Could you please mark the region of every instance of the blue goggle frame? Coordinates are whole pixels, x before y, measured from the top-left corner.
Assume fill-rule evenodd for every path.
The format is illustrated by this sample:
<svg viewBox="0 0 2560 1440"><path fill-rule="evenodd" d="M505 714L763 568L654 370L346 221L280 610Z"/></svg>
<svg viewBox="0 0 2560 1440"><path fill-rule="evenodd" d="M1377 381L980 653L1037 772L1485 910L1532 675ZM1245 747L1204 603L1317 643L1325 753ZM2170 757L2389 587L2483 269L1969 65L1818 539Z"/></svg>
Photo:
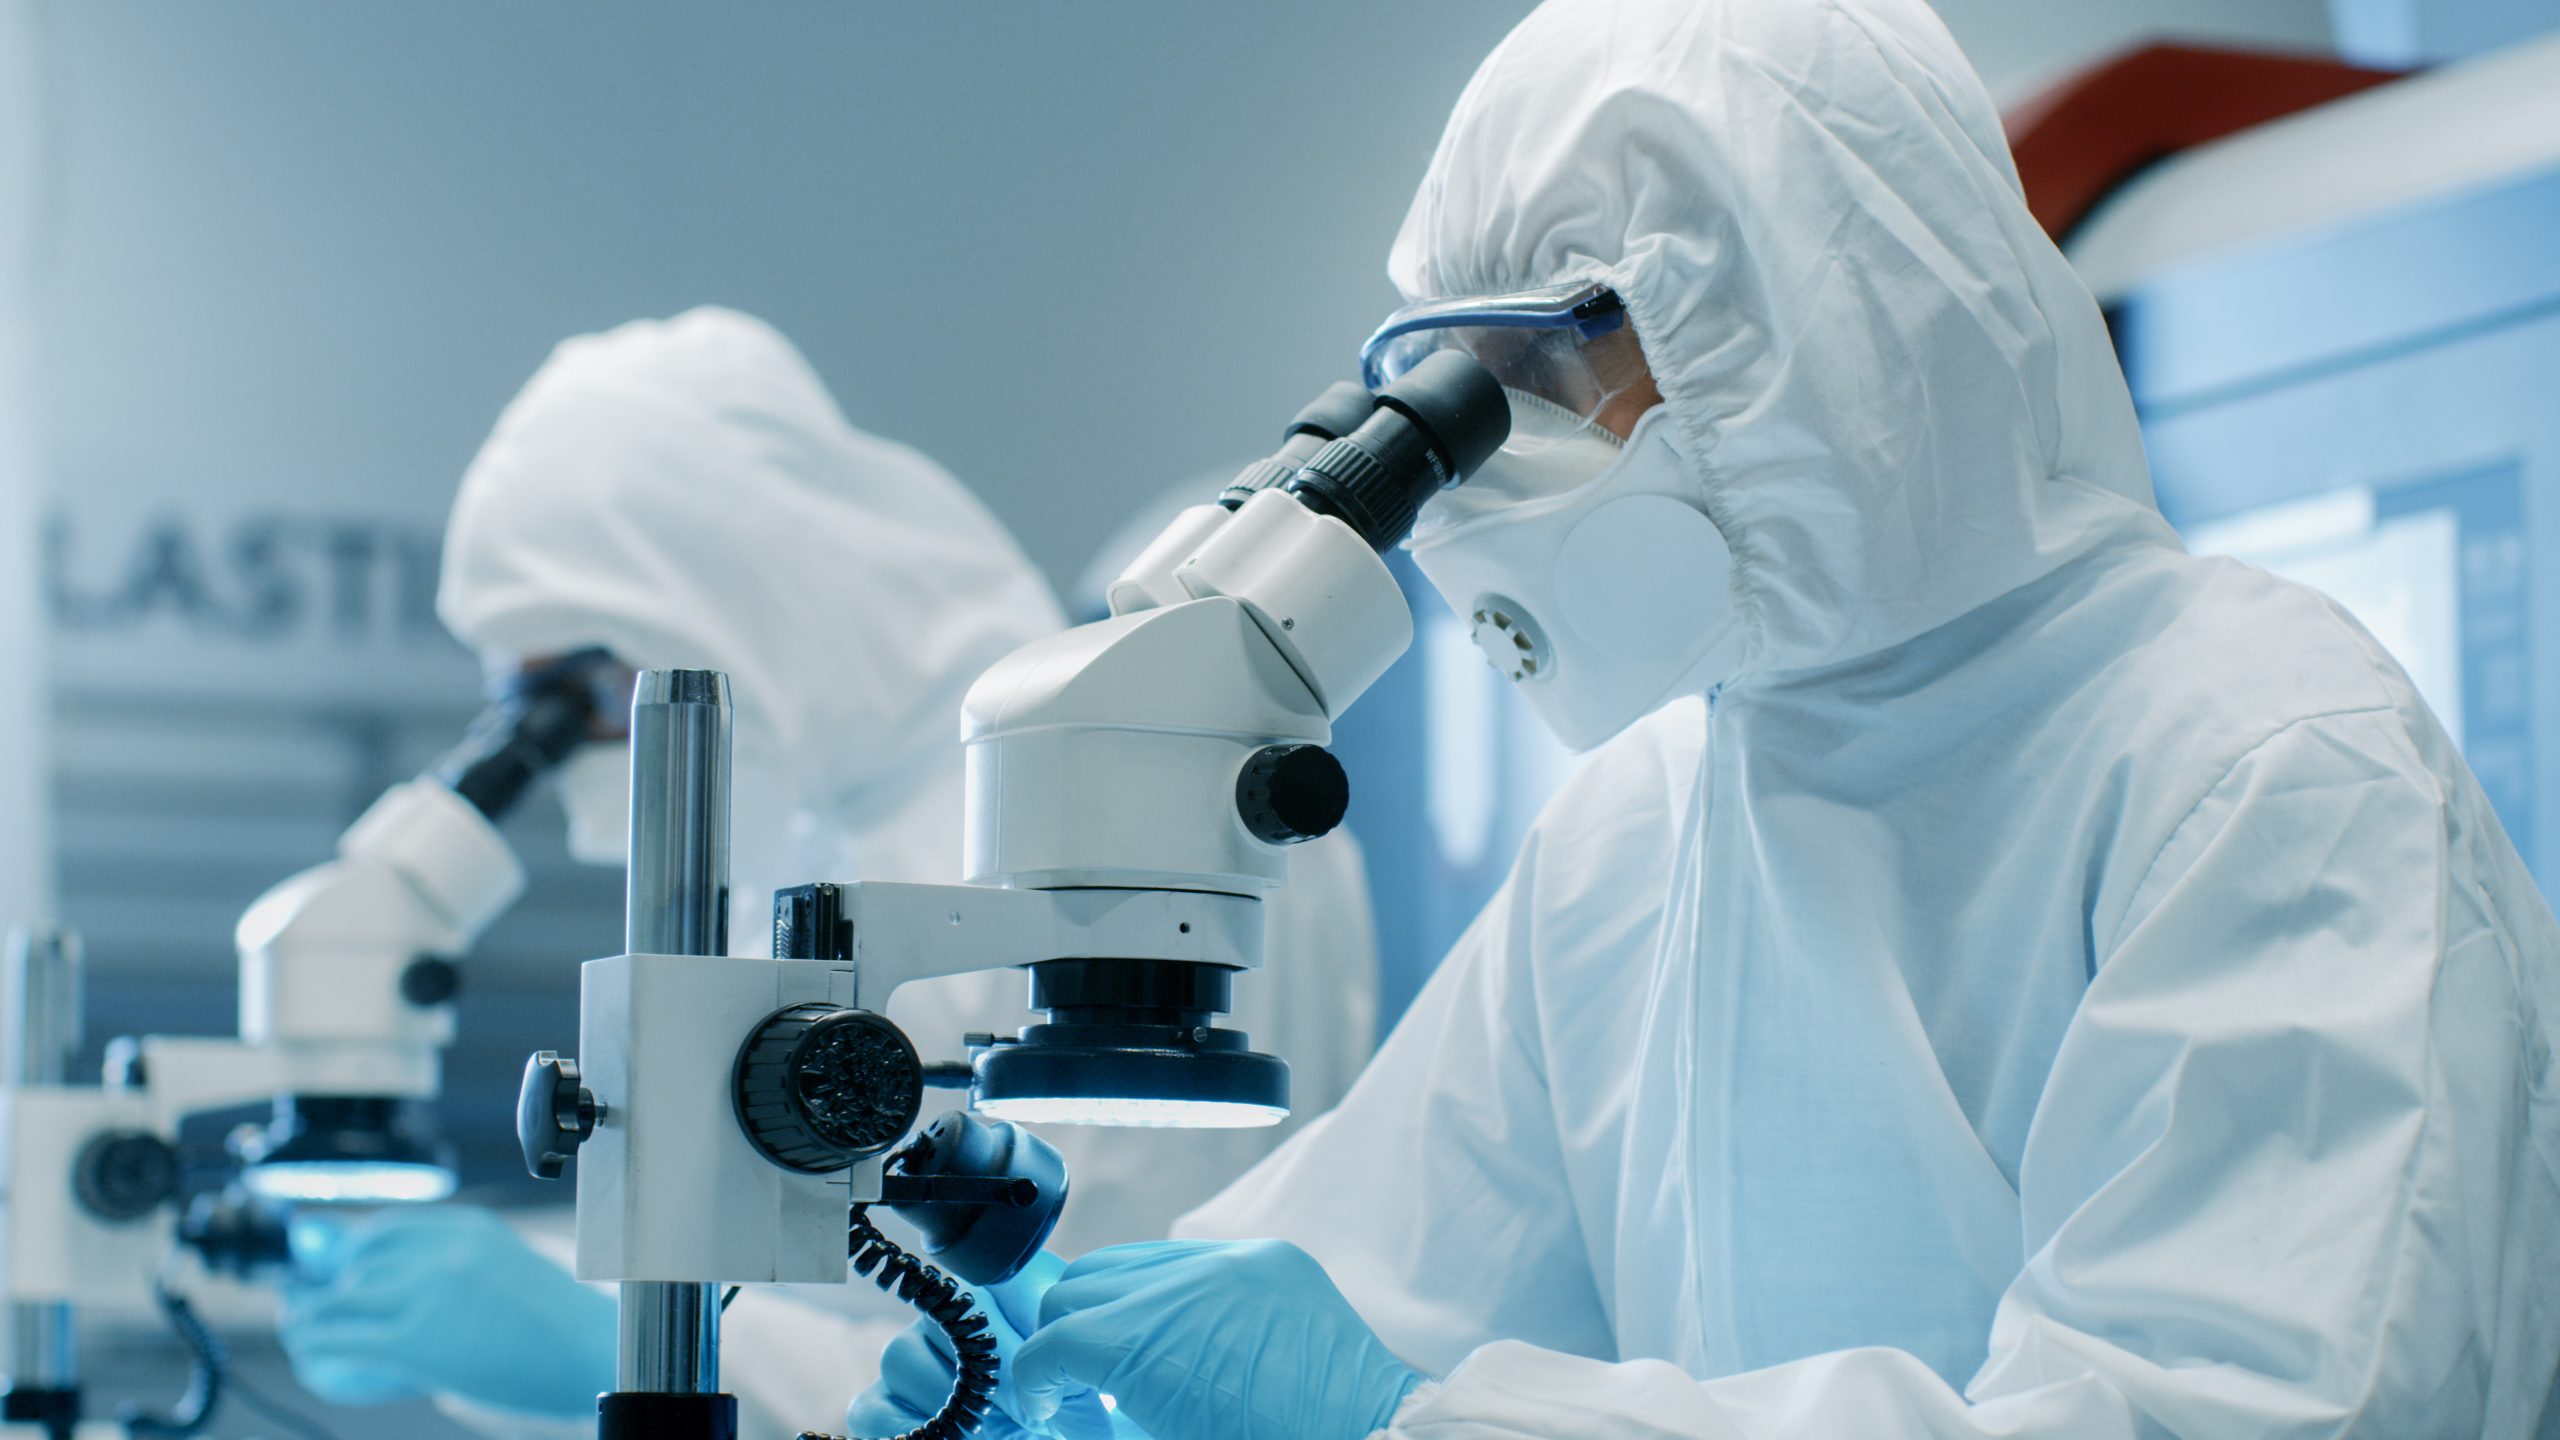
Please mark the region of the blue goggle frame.
<svg viewBox="0 0 2560 1440"><path fill-rule="evenodd" d="M1394 312L1361 346L1362 384L1374 389L1398 377L1387 369L1388 353L1398 340L1426 331L1471 328L1570 330L1583 342L1621 330L1627 322L1624 301L1606 284L1594 281L1502 295L1456 298L1422 302Z"/></svg>

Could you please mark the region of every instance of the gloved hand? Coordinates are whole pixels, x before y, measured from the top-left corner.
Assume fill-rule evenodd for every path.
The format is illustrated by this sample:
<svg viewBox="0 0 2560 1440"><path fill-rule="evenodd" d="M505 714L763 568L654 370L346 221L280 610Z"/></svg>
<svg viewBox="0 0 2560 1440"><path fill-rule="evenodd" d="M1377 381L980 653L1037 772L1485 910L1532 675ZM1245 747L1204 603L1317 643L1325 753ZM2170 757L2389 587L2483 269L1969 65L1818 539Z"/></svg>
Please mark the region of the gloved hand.
<svg viewBox="0 0 2560 1440"><path fill-rule="evenodd" d="M386 1211L348 1233L312 1279L287 1287L279 1335L299 1380L313 1394L337 1404L373 1404L416 1395L451 1395L494 1410L539 1416L591 1416L598 1393L614 1388L617 1340L616 1301L587 1287L528 1247L497 1216L480 1208L440 1207Z"/></svg>
<svg viewBox="0 0 2560 1440"><path fill-rule="evenodd" d="M976 1432L975 1440L1021 1440L1025 1437L1052 1437L1056 1440L1107 1440L1134 1435L1134 1428L1118 1424L1093 1393L1065 1394L1043 1423L1026 1423L1015 1401L1011 1378L1014 1357L1036 1320L1041 1297L1067 1266L1058 1256L1043 1252L1013 1278L995 1287L970 1287L969 1291L997 1342L1000 1373L995 1405ZM957 1375L956 1355L946 1334L932 1321L920 1321L900 1334L883 1352L879 1381L852 1402L846 1416L849 1436L884 1437L900 1435L932 1418L950 1394Z"/></svg>
<svg viewBox="0 0 2560 1440"><path fill-rule="evenodd" d="M1088 1254L1069 1267L1041 1300L1039 1326L1017 1352L1011 1385L1024 1420L1043 1421L1068 1394L1099 1390L1156 1440L1358 1440L1385 1426L1422 1377L1387 1350L1311 1256L1284 1241L1204 1242L1165 1241L1108 1248Z"/></svg>

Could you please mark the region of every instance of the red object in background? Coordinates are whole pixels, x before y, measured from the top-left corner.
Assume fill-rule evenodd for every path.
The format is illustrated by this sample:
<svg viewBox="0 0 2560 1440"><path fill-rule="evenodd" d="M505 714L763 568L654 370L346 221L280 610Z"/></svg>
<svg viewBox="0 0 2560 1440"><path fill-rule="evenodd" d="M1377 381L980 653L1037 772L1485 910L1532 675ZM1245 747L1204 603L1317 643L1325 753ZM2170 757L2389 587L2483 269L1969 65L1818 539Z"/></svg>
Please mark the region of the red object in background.
<svg viewBox="0 0 2560 1440"><path fill-rule="evenodd" d="M2355 67L2332 59L2157 43L2100 62L2055 84L2009 111L2004 120L2030 211L2058 243L2113 190L2152 164L2170 155L2399 78L2409 72Z"/></svg>

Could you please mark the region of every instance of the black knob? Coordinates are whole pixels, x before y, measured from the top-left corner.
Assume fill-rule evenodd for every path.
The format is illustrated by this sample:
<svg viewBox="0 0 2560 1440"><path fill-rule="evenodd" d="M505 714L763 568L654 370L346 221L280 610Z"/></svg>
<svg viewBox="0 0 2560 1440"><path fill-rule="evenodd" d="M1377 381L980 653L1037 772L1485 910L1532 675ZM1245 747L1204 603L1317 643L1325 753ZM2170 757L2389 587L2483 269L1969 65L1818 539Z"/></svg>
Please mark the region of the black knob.
<svg viewBox="0 0 2560 1440"><path fill-rule="evenodd" d="M927 1257L972 1284L998 1284L1016 1274L1041 1250L1068 1198L1069 1176L1057 1150L1025 1127L957 1111L946 1112L895 1157L883 1181L884 1201L919 1232Z"/></svg>
<svg viewBox="0 0 2560 1440"><path fill-rule="evenodd" d="M581 1144L591 1137L606 1110L581 1083L578 1063L551 1051L538 1051L528 1058L521 1085L516 1120L517 1136L528 1171L537 1179L560 1179Z"/></svg>
<svg viewBox="0 0 2560 1440"><path fill-rule="evenodd" d="M461 970L452 961L437 957L422 957L414 960L403 969L399 981L399 990L404 1000L412 1006L424 1008L448 1002L458 994L461 983Z"/></svg>
<svg viewBox="0 0 2560 1440"><path fill-rule="evenodd" d="M142 1131L108 1131L89 1138L73 1161L73 1191L80 1206L94 1216L113 1223L139 1219L176 1197L179 1186L179 1164L175 1148L158 1136Z"/></svg>
<svg viewBox="0 0 2560 1440"><path fill-rule="evenodd" d="M194 1196L181 1219L177 1238L198 1255L208 1271L236 1280L254 1283L289 1274L293 1261L290 1233L290 1211L283 1203L252 1195L236 1184L221 1191L209 1191Z"/></svg>
<svg viewBox="0 0 2560 1440"><path fill-rule="evenodd" d="M806 1173L830 1173L891 1149L906 1135L921 1111L924 1069L908 1037L882 1015L814 1001L789 1007L770 1015L743 1043L736 1063L733 1095L740 1124L758 1151L783 1168Z"/></svg>
<svg viewBox="0 0 2560 1440"><path fill-rule="evenodd" d="M1260 839L1273 844L1295 843L1323 836L1340 824L1347 811L1350 796L1347 776L1339 761L1320 745L1293 744L1264 747L1249 758L1239 774L1236 790L1239 813L1247 828Z"/></svg>

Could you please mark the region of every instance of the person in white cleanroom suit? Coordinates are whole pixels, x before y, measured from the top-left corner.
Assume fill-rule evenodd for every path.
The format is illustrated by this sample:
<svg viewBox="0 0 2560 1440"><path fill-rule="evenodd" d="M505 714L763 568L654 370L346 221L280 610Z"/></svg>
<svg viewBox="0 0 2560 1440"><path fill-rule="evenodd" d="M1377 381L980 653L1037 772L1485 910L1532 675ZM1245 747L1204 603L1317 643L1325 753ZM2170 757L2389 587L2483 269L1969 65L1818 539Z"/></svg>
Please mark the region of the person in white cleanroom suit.
<svg viewBox="0 0 2560 1440"><path fill-rule="evenodd" d="M2230 561L2189 557L2154 509L2135 419L2097 307L2027 214L1991 100L1922 0L1556 0L1527 18L1465 90L1392 253L1391 275L1414 302L1598 283L1622 300L1646 369L1588 412L1626 430L1624 447L1565 465L1576 416L1514 402L1553 453L1488 467L1492 504L1446 494L1413 551L1460 612L1523 628L1552 661L1522 683L1562 731L1591 740L1669 694L1689 694L1601 750L1542 817L1510 876L1343 1104L1181 1228L1199 1239L1088 1254L1040 1298L1005 1403L1034 1419L1082 1388L1104 1391L1156 1440L1540 1437L2383 1437L2553 1434L2560 1239L2560 931L2450 739L2376 643L2324 597Z"/></svg>
<svg viewBox="0 0 2560 1440"><path fill-rule="evenodd" d="M440 610L451 630L500 669L598 645L634 668L707 667L729 672L734 697L732 953L769 954L769 893L811 879L958 880L963 790L958 707L970 683L997 658L1063 625L1053 593L998 521L948 473L915 450L854 430L797 351L764 323L728 310L702 309L564 342L508 409L464 478L447 537ZM284 1338L302 1376L323 1396L376 1397L422 1392L500 1415L514 1431L547 1414L591 1424L594 1392L611 1388L614 1308L482 1214L392 1215L355 1240L336 1280L289 1298ZM1265 972L1238 983L1235 1023L1291 1063L1296 1115L1320 1113L1343 1093L1372 1048L1377 984L1365 886L1348 836L1296 848L1291 883L1273 903ZM724 1317L724 1379L746 1405L750 1435L833 1427L883 1341L913 1314L865 1284L745 1291ZM1051 1127L1073 1181L1055 1244L1064 1253L1155 1235L1272 1148L1273 1131L1167 1132ZM1020 973L1000 971L902 987L889 1010L929 1058L960 1058L963 1033L1027 1024ZM627 745L600 739L565 764L560 780L574 850L618 865L625 825Z"/></svg>

